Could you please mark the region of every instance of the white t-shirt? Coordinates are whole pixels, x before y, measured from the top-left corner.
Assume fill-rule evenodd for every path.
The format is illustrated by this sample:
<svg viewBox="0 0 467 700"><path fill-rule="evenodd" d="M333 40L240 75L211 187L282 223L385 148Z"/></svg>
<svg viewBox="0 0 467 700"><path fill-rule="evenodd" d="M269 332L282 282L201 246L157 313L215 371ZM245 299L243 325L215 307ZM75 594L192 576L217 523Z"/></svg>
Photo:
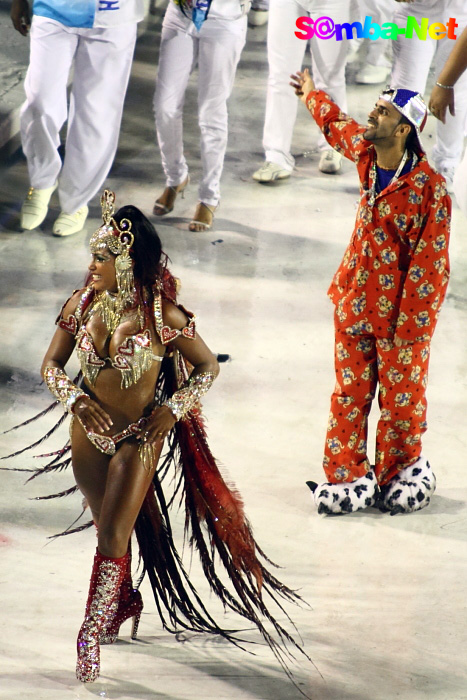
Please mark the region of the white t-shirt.
<svg viewBox="0 0 467 700"><path fill-rule="evenodd" d="M144 0L33 0L33 14L49 18L69 27L86 28L104 28L139 22L144 18Z"/></svg>

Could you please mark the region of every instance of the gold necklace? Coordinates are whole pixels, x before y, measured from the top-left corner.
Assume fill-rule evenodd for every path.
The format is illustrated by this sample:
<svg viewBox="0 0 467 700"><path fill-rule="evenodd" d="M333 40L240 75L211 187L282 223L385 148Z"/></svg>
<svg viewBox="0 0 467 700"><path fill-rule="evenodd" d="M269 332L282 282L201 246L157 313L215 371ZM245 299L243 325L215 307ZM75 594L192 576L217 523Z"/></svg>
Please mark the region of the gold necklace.
<svg viewBox="0 0 467 700"><path fill-rule="evenodd" d="M106 290L98 294L97 300L95 306L95 312L100 314L103 321L110 335L113 334L120 323L124 311L119 295L113 295Z"/></svg>
<svg viewBox="0 0 467 700"><path fill-rule="evenodd" d="M99 313L108 331L109 335L112 335L120 324L128 304L123 301L119 293L113 294L106 290L99 293L94 308L95 313ZM144 322L144 313L140 304L134 311L134 317L138 320L139 328L142 329Z"/></svg>

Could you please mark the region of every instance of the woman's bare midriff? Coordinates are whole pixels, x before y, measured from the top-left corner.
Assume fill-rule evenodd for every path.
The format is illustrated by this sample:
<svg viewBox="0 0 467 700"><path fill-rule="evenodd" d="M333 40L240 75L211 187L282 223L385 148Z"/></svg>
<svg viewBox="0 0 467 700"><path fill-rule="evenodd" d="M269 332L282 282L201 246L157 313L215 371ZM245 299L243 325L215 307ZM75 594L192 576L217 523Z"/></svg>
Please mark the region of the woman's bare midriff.
<svg viewBox="0 0 467 700"><path fill-rule="evenodd" d="M85 389L111 417L113 424L112 429L102 434L112 435L126 428L129 424L138 420L153 403L156 384L160 369L160 362L154 362L152 367L134 384L128 388L121 388L122 375L120 371L111 367L105 367L100 372L94 387L89 387L85 382Z"/></svg>

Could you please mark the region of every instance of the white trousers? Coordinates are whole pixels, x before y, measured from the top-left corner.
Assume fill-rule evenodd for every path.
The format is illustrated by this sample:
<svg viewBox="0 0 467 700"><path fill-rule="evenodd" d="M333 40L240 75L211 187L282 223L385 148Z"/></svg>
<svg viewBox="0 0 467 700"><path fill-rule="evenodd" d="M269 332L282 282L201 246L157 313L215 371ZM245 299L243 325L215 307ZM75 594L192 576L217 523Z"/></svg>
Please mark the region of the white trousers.
<svg viewBox="0 0 467 700"><path fill-rule="evenodd" d="M393 0L358 0L359 15L357 18L363 25L366 15L371 16L373 22L381 25L386 22L391 22L398 4ZM371 65L384 66L390 67L390 63L385 55L390 47L391 42L385 39L380 38L375 40L367 39L367 47L366 62Z"/></svg>
<svg viewBox="0 0 467 700"><path fill-rule="evenodd" d="M290 85L290 75L301 69L307 43L295 36L297 18L306 15L316 19L322 16L331 17L335 23L349 22L349 0L271 0L270 4L267 42L269 69L263 142L266 160L274 162L284 169L292 171L294 164L294 159L291 153L291 144L299 101ZM314 37L310 41L313 77L317 87L325 90L343 110L347 109L345 82L345 67L348 44L346 40L338 42L333 38L325 40ZM330 147L322 136L319 142L319 148L323 150Z"/></svg>
<svg viewBox="0 0 467 700"><path fill-rule="evenodd" d="M447 38L436 40L430 39L420 40L415 36L410 39L399 37L393 44L394 62L391 79L391 86L405 88L424 93L430 66L434 63L435 76L438 76L455 44L455 41ZM447 113L445 125L436 119L437 139L432 152L433 162L437 168L455 168L461 159L464 140L464 133L467 117L467 70L459 79L455 87L455 109L456 113L454 117ZM467 1L463 10L459 1L453 3L448 0L431 0L431 2L413 2L406 9L402 5L395 14L395 23L400 26L405 26L407 15L415 16L419 22L422 17L428 17L430 22L445 22L451 16L456 18L459 26L456 30L456 36L460 35L467 23Z"/></svg>
<svg viewBox="0 0 467 700"><path fill-rule="evenodd" d="M136 37L136 25L98 29L85 29L71 28L46 18L34 16L31 29L30 61L25 81L26 102L22 106L20 118L22 145L27 161L31 186L40 189L49 188L58 180L58 191L62 212L73 213L87 203L101 187L111 167L117 147L124 100L130 72ZM64 162L60 158L57 149L60 143L59 132L68 117ZM67 104L67 84L70 71L74 62L74 72L69 108Z"/></svg>
<svg viewBox="0 0 467 700"><path fill-rule="evenodd" d="M201 135L200 144L202 171L202 177L199 187L199 200L211 206L216 206L220 198L220 183L228 137L228 118L227 101L233 88L236 70L246 38L247 16L233 20L207 19L198 34L194 26L171 2L163 20L158 72L154 100L156 129L167 186L176 186L185 180L189 171L183 148L183 109L186 89L191 72L198 64L198 118Z"/></svg>

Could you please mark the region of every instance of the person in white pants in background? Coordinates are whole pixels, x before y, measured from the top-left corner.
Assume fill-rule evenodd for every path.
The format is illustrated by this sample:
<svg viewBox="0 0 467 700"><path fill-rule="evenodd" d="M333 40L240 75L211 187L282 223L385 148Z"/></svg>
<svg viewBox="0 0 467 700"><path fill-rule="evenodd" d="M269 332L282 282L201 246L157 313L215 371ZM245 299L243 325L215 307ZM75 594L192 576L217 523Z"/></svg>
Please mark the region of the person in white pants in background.
<svg viewBox="0 0 467 700"><path fill-rule="evenodd" d="M34 0L32 24L27 0L13 0L11 14L15 28L25 36L30 28L30 60L25 82L26 100L21 109L20 120L22 146L28 165L30 188L21 210L21 227L26 230L36 229L46 217L51 196L57 187L61 211L53 226L54 236L67 236L82 230L88 214L88 202L101 187L111 167L117 147L124 101L135 47L137 22L144 18L144 0L98 0L78 3L67 0ZM59 131L68 118L64 162L57 151L60 144ZM69 108L67 104L67 85L72 65L74 69Z"/></svg>
<svg viewBox="0 0 467 700"><path fill-rule="evenodd" d="M309 16L316 20L323 16L331 17L335 24L349 22L350 12L350 0L270 0L268 31L268 53L269 71L263 139L265 162L252 176L256 181L265 182L288 178L293 171L294 161L291 151L291 144L297 112L297 101L289 86L290 76L298 70L302 64L308 42L295 37L297 19L302 16ZM313 79L318 88L325 90L345 112L347 108L345 76L345 68L348 45L348 40L336 41L335 37L320 39L315 35L310 40ZM321 134L317 143L321 153L319 171L331 174L340 171L342 156L331 148Z"/></svg>
<svg viewBox="0 0 467 700"><path fill-rule="evenodd" d="M455 44L455 40L449 38L433 39L428 35L426 40L419 40L415 34L411 39L400 36L393 44L394 62L391 79L391 84L423 93L425 89L430 66L434 62L435 75L439 75ZM432 153L432 160L437 170L444 176L451 191L455 171L462 157L465 129L467 121L467 73L464 73L456 83L456 104L455 115L447 114L445 124L437 120L436 141ZM455 35L459 38L467 24L467 0L418 0L408 3L397 0L400 4L393 21L400 27L405 26L408 15L414 16L419 24L423 17L428 18L430 24L437 22L445 25L451 17L456 19Z"/></svg>
<svg viewBox="0 0 467 700"><path fill-rule="evenodd" d="M452 115L456 113L457 101L457 83L459 79L467 70L467 26L456 41L447 61L437 79L430 96L429 109L436 118L445 123L448 112ZM453 189L458 205L467 218L467 148L462 160L455 173L453 184Z"/></svg>
<svg viewBox="0 0 467 700"><path fill-rule="evenodd" d="M364 65L357 72L355 78L356 83L361 84L379 84L385 82L389 75L391 70L391 62L387 54L390 51L392 42L382 38L376 39L366 39L367 48ZM395 0L356 0L360 15L357 19L363 24L366 16L371 16L373 22L381 26L384 22L392 22L395 11L397 7Z"/></svg>
<svg viewBox="0 0 467 700"><path fill-rule="evenodd" d="M156 128L163 168L166 178L166 187L155 203L153 213L160 217L172 211L177 195L183 192L189 181L188 167L183 148L183 109L186 90L191 72L198 65L198 118L201 134L200 147L201 151L202 177L198 188L199 200L193 218L189 225L190 231L204 231L211 228L215 210L220 202L220 183L228 137L228 117L227 102L233 87L236 70L246 39L248 3L244 4L236 0L213 0L208 12L197 26L191 9L171 1L166 11L163 22L154 104ZM207 2L191 3L195 7L198 3L204 13Z"/></svg>

